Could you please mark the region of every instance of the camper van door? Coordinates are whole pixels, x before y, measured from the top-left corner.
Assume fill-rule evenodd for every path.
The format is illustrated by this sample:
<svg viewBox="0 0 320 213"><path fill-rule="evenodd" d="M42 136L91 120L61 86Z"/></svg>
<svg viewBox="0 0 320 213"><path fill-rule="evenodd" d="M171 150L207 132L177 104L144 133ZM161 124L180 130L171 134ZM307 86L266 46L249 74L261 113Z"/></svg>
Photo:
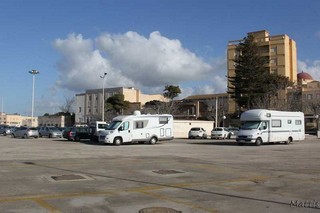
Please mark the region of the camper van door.
<svg viewBox="0 0 320 213"><path fill-rule="evenodd" d="M131 142L132 140L132 136L130 128L130 122L128 121L124 121L118 129L120 135L121 135L123 142Z"/></svg>

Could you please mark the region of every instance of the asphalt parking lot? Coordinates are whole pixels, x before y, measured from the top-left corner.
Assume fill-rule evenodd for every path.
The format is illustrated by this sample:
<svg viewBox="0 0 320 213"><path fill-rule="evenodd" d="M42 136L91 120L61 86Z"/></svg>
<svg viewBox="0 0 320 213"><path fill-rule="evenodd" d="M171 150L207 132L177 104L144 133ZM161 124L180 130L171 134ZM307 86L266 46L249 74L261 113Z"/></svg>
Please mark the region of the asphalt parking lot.
<svg viewBox="0 0 320 213"><path fill-rule="evenodd" d="M309 137L304 141L286 145L280 144L256 146L239 146L232 140L198 140L178 139L159 143L155 145L139 144L116 146L94 144L88 141L78 142L69 142L63 139L42 138L34 139L22 139L0 136L0 212L113 212L117 213L176 212L320 212L320 139Z"/></svg>

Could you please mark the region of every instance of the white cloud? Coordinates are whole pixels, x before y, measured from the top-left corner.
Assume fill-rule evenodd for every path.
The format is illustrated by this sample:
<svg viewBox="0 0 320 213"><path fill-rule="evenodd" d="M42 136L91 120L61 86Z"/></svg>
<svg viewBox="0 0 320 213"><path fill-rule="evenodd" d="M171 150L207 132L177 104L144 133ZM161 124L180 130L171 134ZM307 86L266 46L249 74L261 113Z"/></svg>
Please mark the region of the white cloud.
<svg viewBox="0 0 320 213"><path fill-rule="evenodd" d="M54 46L61 55L61 59L57 64L60 79L56 82L59 87L79 92L86 89L102 87L102 82L99 76L106 72L108 73L106 80L106 87L114 87L118 86L122 87L133 86L140 88L146 92L159 90L161 94L165 85L171 84L181 86L186 81L196 81L207 80L208 75L213 77L213 66L205 62L189 50L184 48L179 40L169 39L163 36L158 32L152 32L147 38L135 32L126 32L128 33L114 35L106 33L95 39L85 39L80 35L71 34L65 39L58 39L54 42Z"/></svg>
<svg viewBox="0 0 320 213"><path fill-rule="evenodd" d="M59 80L57 81L57 85L62 88L65 88L74 91L84 91L85 89L102 88L102 82L99 76L106 72L108 73L107 80L108 78L108 85L106 82L106 86L111 87L122 85L135 85L132 81L126 77L122 75L120 71L113 68L110 63L108 59L104 58L99 51L94 49L92 40L88 39L83 39L82 35L69 34L66 40L58 39L54 42L55 48L60 52L62 56L61 60L57 64L59 75Z"/></svg>
<svg viewBox="0 0 320 213"><path fill-rule="evenodd" d="M145 86L158 86L168 84L177 84L183 81L193 79L198 80L202 78L204 74L210 72L211 66L204 62L193 53L188 50L183 48L179 40L171 40L163 36L158 32L154 32L150 34L149 38L144 37L135 32L128 32L121 35L116 35L104 34L97 39L97 45L99 49L107 54L112 64L112 66L122 71L124 75L140 85Z"/></svg>
<svg viewBox="0 0 320 213"><path fill-rule="evenodd" d="M309 74L313 77L314 80L320 81L320 60L317 60L313 61L298 61L298 70L301 71L305 72Z"/></svg>

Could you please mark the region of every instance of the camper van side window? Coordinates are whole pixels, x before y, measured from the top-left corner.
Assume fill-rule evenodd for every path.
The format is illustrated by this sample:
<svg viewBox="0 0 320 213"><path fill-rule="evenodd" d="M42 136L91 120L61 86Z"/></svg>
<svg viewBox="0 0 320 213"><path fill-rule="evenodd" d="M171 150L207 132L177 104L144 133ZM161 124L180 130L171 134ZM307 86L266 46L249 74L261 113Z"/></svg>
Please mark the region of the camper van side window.
<svg viewBox="0 0 320 213"><path fill-rule="evenodd" d="M301 125L302 124L301 120L295 120L295 124L297 125Z"/></svg>
<svg viewBox="0 0 320 213"><path fill-rule="evenodd" d="M135 128L137 129L144 128L144 124L143 126L144 122L142 121L136 121L135 124Z"/></svg>
<svg viewBox="0 0 320 213"><path fill-rule="evenodd" d="M169 119L169 117L159 117L159 124L167 124Z"/></svg>
<svg viewBox="0 0 320 213"><path fill-rule="evenodd" d="M281 127L281 120L272 120L271 124L273 128L274 127Z"/></svg>

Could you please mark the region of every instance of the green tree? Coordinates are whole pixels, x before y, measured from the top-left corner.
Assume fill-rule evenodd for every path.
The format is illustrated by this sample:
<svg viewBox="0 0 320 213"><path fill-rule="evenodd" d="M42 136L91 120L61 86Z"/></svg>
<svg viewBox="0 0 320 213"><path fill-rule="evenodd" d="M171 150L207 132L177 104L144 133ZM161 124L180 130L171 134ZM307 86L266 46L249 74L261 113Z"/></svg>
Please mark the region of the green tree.
<svg viewBox="0 0 320 213"><path fill-rule="evenodd" d="M228 88L228 92L235 100L238 105L243 108L248 109L252 108L254 102L257 97L259 97L265 93L267 89L263 83L269 73L266 65L270 58L259 55L259 48L252 35L248 35L236 48L236 51L238 54L234 61L235 63L235 76L229 76L228 79L231 85Z"/></svg>
<svg viewBox="0 0 320 213"><path fill-rule="evenodd" d="M260 96L256 97L253 102L253 107L256 108L263 108L279 110L287 110L288 106L287 107L288 102L283 101L286 99L286 95L282 95L284 100L280 101L279 99L279 95L280 91L285 91L287 87L293 86L293 82L290 81L288 77L276 74L268 74L262 82L262 83L266 89L264 93Z"/></svg>
<svg viewBox="0 0 320 213"><path fill-rule="evenodd" d="M144 106L144 109L145 113L155 113L159 114L164 112L165 106L165 102L164 102L157 100L151 100L153 101L146 102Z"/></svg>
<svg viewBox="0 0 320 213"><path fill-rule="evenodd" d="M117 94L113 96L108 98L106 101L105 107L106 111L114 111L118 114L122 114L123 110L128 109L130 105L130 103L129 102L124 100L124 95L122 94Z"/></svg>
<svg viewBox="0 0 320 213"><path fill-rule="evenodd" d="M173 104L174 102L173 103L174 98L178 97L181 92L181 90L179 86L170 85L166 85L164 90L163 95L164 97L170 100L169 114L170 113L172 113Z"/></svg>

